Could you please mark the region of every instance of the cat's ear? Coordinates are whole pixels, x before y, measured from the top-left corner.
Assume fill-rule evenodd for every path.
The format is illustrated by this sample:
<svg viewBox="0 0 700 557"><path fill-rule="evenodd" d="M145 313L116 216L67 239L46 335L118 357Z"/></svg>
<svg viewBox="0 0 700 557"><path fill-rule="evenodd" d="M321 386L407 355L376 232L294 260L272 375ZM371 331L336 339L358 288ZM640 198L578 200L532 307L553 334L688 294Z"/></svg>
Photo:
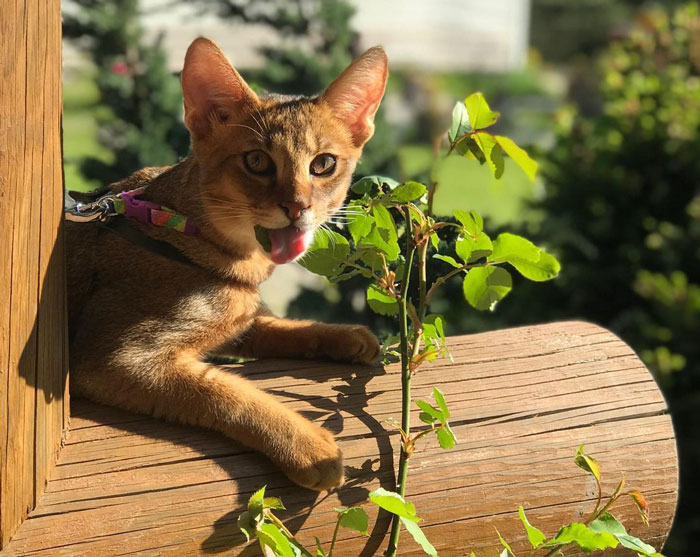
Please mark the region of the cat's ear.
<svg viewBox="0 0 700 557"><path fill-rule="evenodd" d="M213 41L202 37L194 40L187 51L181 78L184 99L185 123L194 138L205 138L211 131L213 125L218 122L224 123L236 119L243 111L259 103L257 96L233 67L225 55Z"/></svg>
<svg viewBox="0 0 700 557"><path fill-rule="evenodd" d="M355 145L359 147L371 138L374 132L374 117L384 94L388 72L388 61L384 51L381 47L377 46L368 50L358 58L334 80L322 94L321 99L329 105L336 117L343 121L348 127L352 134Z"/></svg>

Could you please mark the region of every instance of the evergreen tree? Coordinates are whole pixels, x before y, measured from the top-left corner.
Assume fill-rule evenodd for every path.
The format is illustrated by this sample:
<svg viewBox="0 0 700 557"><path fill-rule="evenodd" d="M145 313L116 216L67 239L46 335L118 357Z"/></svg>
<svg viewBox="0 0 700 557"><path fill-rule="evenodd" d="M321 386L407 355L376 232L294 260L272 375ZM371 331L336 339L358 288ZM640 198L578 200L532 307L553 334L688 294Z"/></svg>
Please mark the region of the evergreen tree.
<svg viewBox="0 0 700 557"><path fill-rule="evenodd" d="M97 70L96 81L100 95L100 105L106 109L96 111L99 127L98 140L114 153L114 160L109 164L95 158L88 157L81 162L81 172L88 179L95 179L104 184L123 178L132 172L143 167L173 164L180 157L186 155L189 148L189 136L182 122L182 99L178 77L169 72L161 36L149 42L140 23L139 0L114 0L107 2L96 0L73 0L64 13L63 32L94 64Z"/></svg>

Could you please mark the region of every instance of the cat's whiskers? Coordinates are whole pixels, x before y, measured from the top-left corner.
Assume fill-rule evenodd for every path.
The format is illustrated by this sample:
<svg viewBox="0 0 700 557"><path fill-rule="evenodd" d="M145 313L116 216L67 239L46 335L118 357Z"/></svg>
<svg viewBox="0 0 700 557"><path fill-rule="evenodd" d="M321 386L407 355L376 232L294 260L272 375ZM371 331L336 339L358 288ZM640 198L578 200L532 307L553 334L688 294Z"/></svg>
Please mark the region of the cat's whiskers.
<svg viewBox="0 0 700 557"><path fill-rule="evenodd" d="M264 140L264 136L269 133L268 127L263 127L264 118L263 118L261 113L260 113L259 109L256 109L257 116L251 112L250 116L255 122L259 130L259 136L262 142Z"/></svg>
<svg viewBox="0 0 700 557"><path fill-rule="evenodd" d="M248 125L231 123L224 124L228 127L240 127L248 129L258 136L258 138L262 141L264 141L264 136L260 132L249 126Z"/></svg>
<svg viewBox="0 0 700 557"><path fill-rule="evenodd" d="M261 127L261 131L265 134L269 135L270 132L269 127L269 123L267 122L258 108L255 109L260 122L259 125Z"/></svg>
<svg viewBox="0 0 700 557"><path fill-rule="evenodd" d="M248 203L238 200L232 200L220 197L210 196L203 194L199 194L198 197L201 200L208 201L215 206L211 208L216 208L225 207L230 208L239 209L252 212L253 210L252 206Z"/></svg>
<svg viewBox="0 0 700 557"><path fill-rule="evenodd" d="M325 233L328 238L332 248L335 248L336 244L336 240L333 231L324 224L322 224L319 228Z"/></svg>

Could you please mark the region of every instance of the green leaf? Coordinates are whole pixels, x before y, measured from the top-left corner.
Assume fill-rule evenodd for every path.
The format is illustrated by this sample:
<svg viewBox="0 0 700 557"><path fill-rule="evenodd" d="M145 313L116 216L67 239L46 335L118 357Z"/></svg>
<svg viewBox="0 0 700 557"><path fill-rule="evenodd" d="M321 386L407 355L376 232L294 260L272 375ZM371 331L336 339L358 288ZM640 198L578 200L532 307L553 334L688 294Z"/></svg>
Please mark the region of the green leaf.
<svg viewBox="0 0 700 557"><path fill-rule="evenodd" d="M501 233L493 242L493 250L491 254L488 258L489 261L497 261L510 262L511 259L518 258L528 261L537 262L540 258L540 254L541 250L530 241L520 236L509 233Z"/></svg>
<svg viewBox="0 0 700 557"><path fill-rule="evenodd" d="M433 387L433 394L437 404L442 411L446 420L450 417L450 413L445 400L443 393L437 387Z"/></svg>
<svg viewBox="0 0 700 557"><path fill-rule="evenodd" d="M237 524L239 528L245 536L247 541L250 541L255 535L255 525L251 523L251 519L249 511L245 511L237 518Z"/></svg>
<svg viewBox="0 0 700 557"><path fill-rule="evenodd" d="M453 257L445 255L438 254L434 254L432 258L437 259L445 262L456 268L458 268L462 266L461 264L456 261Z"/></svg>
<svg viewBox="0 0 700 557"><path fill-rule="evenodd" d="M369 535L368 530L368 517L365 511L360 507L351 507L344 509L335 509L339 514L340 525L344 527L361 533L365 535Z"/></svg>
<svg viewBox="0 0 700 557"><path fill-rule="evenodd" d="M458 256L466 262L472 262L487 256L491 254L492 250L492 243L490 239L485 233L481 232L475 237L468 236L458 239L455 245L455 250Z"/></svg>
<svg viewBox="0 0 700 557"><path fill-rule="evenodd" d="M573 523L560 529L557 535L552 539L546 542L545 547L554 547L560 545L565 545L571 543L576 543L584 553L610 548L614 548L618 546L618 541L612 534L605 532L595 532L582 523Z"/></svg>
<svg viewBox="0 0 700 557"><path fill-rule="evenodd" d="M279 529L276 525L270 523L266 523L261 525L257 533L258 538L267 546L274 551L275 555L281 557L297 557L300 553L298 549L294 547L288 538Z"/></svg>
<svg viewBox="0 0 700 557"><path fill-rule="evenodd" d="M468 212L459 210L455 210L453 214L456 219L461 223L469 234L473 236L478 236L483 230L483 220L477 212L473 211Z"/></svg>
<svg viewBox="0 0 700 557"><path fill-rule="evenodd" d="M506 555L510 554L510 555L514 556L514 554L511 547L502 536L496 527L496 531L500 542L504 548L503 552L501 552L501 555Z"/></svg>
<svg viewBox="0 0 700 557"><path fill-rule="evenodd" d="M282 502L280 498L274 497L265 497L263 500L263 508L277 510L286 510L286 509Z"/></svg>
<svg viewBox="0 0 700 557"><path fill-rule="evenodd" d="M600 483L600 465L594 458L584 453L585 448L582 443L578 448L574 460L575 464L580 468L593 475L598 483Z"/></svg>
<svg viewBox="0 0 700 557"><path fill-rule="evenodd" d="M373 207L372 212L375 221L375 225L363 241L361 245L367 243L374 246L386 254L388 260L393 261L397 259L400 253L400 249L398 243L398 238L395 224L391 215L385 206L378 205Z"/></svg>
<svg viewBox="0 0 700 557"><path fill-rule="evenodd" d="M429 403L425 401L421 400L415 400L416 405L424 412L428 414L437 420L443 422L445 418L443 413L438 409L434 407Z"/></svg>
<svg viewBox="0 0 700 557"><path fill-rule="evenodd" d="M383 488L379 488L369 493L369 498L374 504L387 511L414 522L422 520L415 514L415 509L414 505L406 501L400 494L389 491Z"/></svg>
<svg viewBox="0 0 700 557"><path fill-rule="evenodd" d="M490 134L486 132L478 132L473 135L475 141L479 148L484 154L485 159L495 178L500 179L504 171L504 161L501 148L494 137Z"/></svg>
<svg viewBox="0 0 700 557"><path fill-rule="evenodd" d="M433 247L436 251L439 250L439 245L440 239L437 233L433 231L430 235L430 241Z"/></svg>
<svg viewBox="0 0 700 557"><path fill-rule="evenodd" d="M442 427L437 430L437 435L439 444L441 448L446 450L451 449L455 446L457 440L455 435L450 426L448 422L444 422Z"/></svg>
<svg viewBox="0 0 700 557"><path fill-rule="evenodd" d="M266 486L263 486L257 491L249 498L248 507L247 506L250 516L253 520L257 520L257 517L262 514L263 509L264 497Z"/></svg>
<svg viewBox="0 0 700 557"><path fill-rule="evenodd" d="M385 186L392 190L400 183L391 178L375 175L371 175L362 178L354 183L351 187L353 192L360 194L370 193L374 187L375 187L381 191Z"/></svg>
<svg viewBox="0 0 700 557"><path fill-rule="evenodd" d="M656 553L656 551L654 547L644 542L638 538L628 534L616 536L622 546L628 549L633 550L644 555L652 555Z"/></svg>
<svg viewBox="0 0 700 557"><path fill-rule="evenodd" d="M539 261L535 262L515 258L509 262L514 267L519 271L521 275L530 280L539 282L549 280L555 278L559 274L561 267L557 259L541 249Z"/></svg>
<svg viewBox="0 0 700 557"><path fill-rule="evenodd" d="M470 270L465 277L463 284L463 291L465 298L469 303L473 307L480 310L486 310L493 309L498 301L504 298L512 290L512 277L506 270L499 267L478 267Z"/></svg>
<svg viewBox="0 0 700 557"><path fill-rule="evenodd" d="M376 313L382 315L393 315L397 314L399 309L397 300L386 293L382 288L375 284L373 284L368 287L366 295L367 302L370 308Z"/></svg>
<svg viewBox="0 0 700 557"><path fill-rule="evenodd" d="M609 513L604 513L590 524L589 528L596 532L606 532L615 536L623 547L627 548L646 555L652 555L656 552L654 547L649 545L637 538L628 534L624 526L614 516Z"/></svg>
<svg viewBox="0 0 700 557"><path fill-rule="evenodd" d="M499 235L493 243L493 250L487 259L491 262L507 262L517 269L524 277L534 281L544 281L549 280L557 276L560 270L560 264L555 258L528 240L514 234L504 233Z"/></svg>
<svg viewBox="0 0 700 557"><path fill-rule="evenodd" d="M314 537L317 548L316 553L316 557L327 557L327 555L324 550L322 546L321 542L319 538L315 536L316 537Z"/></svg>
<svg viewBox="0 0 700 557"><path fill-rule="evenodd" d="M445 343L445 338L443 320L442 316L435 314L431 314L425 318L422 324L424 338L431 340L438 340L441 345Z"/></svg>
<svg viewBox="0 0 700 557"><path fill-rule="evenodd" d="M354 205L360 210L360 207L363 212L353 213L348 216L348 228L356 245L369 234L374 223L374 219L372 215L368 213L365 209L358 205Z"/></svg>
<svg viewBox="0 0 700 557"><path fill-rule="evenodd" d="M533 549L537 548L540 545L546 540L546 536L542 531L535 527L531 525L525 514L525 511L521 505L519 508L519 516L522 523L525 528L527 533L528 539Z"/></svg>
<svg viewBox="0 0 700 557"><path fill-rule="evenodd" d="M402 517L400 519L413 538L421 547L425 553L432 556L436 556L437 552L434 546L429 541L416 522Z"/></svg>
<svg viewBox="0 0 700 557"><path fill-rule="evenodd" d="M606 532L615 535L626 535L627 533L625 527L611 514L606 512L590 523L589 528L595 532Z"/></svg>
<svg viewBox="0 0 700 557"><path fill-rule="evenodd" d="M452 113L451 125L448 131L448 137L450 144L454 143L456 139L470 132L471 128L469 120L469 117L465 103L461 102L457 102L454 107Z"/></svg>
<svg viewBox="0 0 700 557"><path fill-rule="evenodd" d="M390 195L391 201L400 202L408 202L419 198L427 192L427 189L425 185L421 183L413 181L408 181L395 188Z"/></svg>
<svg viewBox="0 0 700 557"><path fill-rule="evenodd" d="M491 110L482 93L476 92L465 99L465 104L472 130L479 130L490 126L496 122L500 114Z"/></svg>
<svg viewBox="0 0 700 557"><path fill-rule="evenodd" d="M337 272L339 266L345 259L350 252L350 246L348 240L343 236L335 232L324 229L318 229L315 234L314 239L305 256L299 261L301 265L310 271L317 274L327 276L331 276Z"/></svg>
<svg viewBox="0 0 700 557"><path fill-rule="evenodd" d="M429 425L431 425L436 421L435 417L425 412L420 412L419 415L419 419L423 422Z"/></svg>
<svg viewBox="0 0 700 557"><path fill-rule="evenodd" d="M503 136L495 136L496 140L501 147L518 166L523 170L530 180L533 180L536 174L538 166L537 162L532 159L527 153L527 152L515 144L510 138Z"/></svg>

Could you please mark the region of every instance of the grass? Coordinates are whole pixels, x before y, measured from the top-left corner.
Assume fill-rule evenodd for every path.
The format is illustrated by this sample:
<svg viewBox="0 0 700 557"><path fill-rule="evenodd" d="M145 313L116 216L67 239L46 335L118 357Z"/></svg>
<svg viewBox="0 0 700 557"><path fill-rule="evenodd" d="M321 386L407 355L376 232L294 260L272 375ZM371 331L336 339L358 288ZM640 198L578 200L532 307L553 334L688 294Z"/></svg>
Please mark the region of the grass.
<svg viewBox="0 0 700 557"><path fill-rule="evenodd" d="M63 122L63 139L65 182L67 189L77 191L90 191L101 186L96 180L88 180L80 173L80 160L86 157L94 157L106 162L112 159L112 153L98 142L98 118L104 109L99 106L99 93L93 77L93 72L86 70L63 80L63 101L64 105Z"/></svg>

